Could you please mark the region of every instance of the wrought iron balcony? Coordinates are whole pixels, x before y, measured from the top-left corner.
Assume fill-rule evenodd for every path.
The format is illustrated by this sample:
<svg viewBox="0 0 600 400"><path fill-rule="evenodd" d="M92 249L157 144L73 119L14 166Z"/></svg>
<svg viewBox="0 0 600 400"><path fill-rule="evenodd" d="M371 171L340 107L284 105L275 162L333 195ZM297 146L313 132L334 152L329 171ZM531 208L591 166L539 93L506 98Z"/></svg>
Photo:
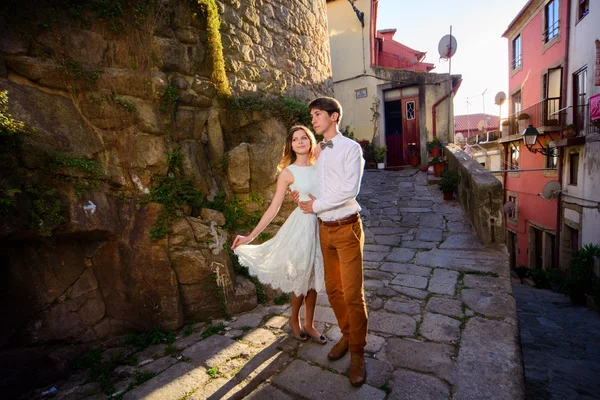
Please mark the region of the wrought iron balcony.
<svg viewBox="0 0 600 400"><path fill-rule="evenodd" d="M524 114L529 115L528 122L521 122L521 126L530 124L537 128L540 132L549 131L556 131L560 130L565 116L560 112L561 98L557 97L555 98L547 98L527 108L512 114L507 119L509 122L509 135L521 134L523 130L519 128L519 116Z"/></svg>

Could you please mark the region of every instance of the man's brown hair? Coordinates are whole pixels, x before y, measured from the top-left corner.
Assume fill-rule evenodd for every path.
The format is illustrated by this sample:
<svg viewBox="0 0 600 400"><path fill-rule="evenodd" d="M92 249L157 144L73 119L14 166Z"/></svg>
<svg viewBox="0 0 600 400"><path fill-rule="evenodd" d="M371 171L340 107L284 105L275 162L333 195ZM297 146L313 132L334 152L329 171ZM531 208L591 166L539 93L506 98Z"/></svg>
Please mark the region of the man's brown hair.
<svg viewBox="0 0 600 400"><path fill-rule="evenodd" d="M321 97L314 100L308 105L309 111L315 110L319 110L327 112L330 117L334 112L338 113L338 117L337 122L338 126L342 118L342 114L343 112L341 104L335 99L330 97Z"/></svg>

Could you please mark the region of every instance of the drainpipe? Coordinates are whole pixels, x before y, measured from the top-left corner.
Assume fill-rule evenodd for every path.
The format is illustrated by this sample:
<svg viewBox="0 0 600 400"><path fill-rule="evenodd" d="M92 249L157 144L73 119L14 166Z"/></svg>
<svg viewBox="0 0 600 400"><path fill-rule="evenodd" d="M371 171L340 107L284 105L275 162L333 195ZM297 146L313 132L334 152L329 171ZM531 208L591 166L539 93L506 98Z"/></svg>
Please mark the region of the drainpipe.
<svg viewBox="0 0 600 400"><path fill-rule="evenodd" d="M444 100L453 93L457 93L456 92L459 88L460 87L462 82L462 78L459 78L455 86L432 106L432 119L433 117L432 125L432 129L433 137L436 137L436 107ZM448 112L450 113L450 106L449 104Z"/></svg>
<svg viewBox="0 0 600 400"><path fill-rule="evenodd" d="M566 32L565 47L565 57L563 73L563 77L562 98L566 106L568 102L567 100L568 92L569 73L568 69L569 61L570 34L571 16L571 0L567 0ZM556 238L554 251L555 253L555 261L557 266L560 266L561 230L562 229L561 222L562 212L561 214L562 202L562 197L559 191L557 198ZM563 173L564 151L564 147L558 147L558 181L562 189L563 183ZM562 121L564 126L566 121ZM560 137L563 137L562 131Z"/></svg>

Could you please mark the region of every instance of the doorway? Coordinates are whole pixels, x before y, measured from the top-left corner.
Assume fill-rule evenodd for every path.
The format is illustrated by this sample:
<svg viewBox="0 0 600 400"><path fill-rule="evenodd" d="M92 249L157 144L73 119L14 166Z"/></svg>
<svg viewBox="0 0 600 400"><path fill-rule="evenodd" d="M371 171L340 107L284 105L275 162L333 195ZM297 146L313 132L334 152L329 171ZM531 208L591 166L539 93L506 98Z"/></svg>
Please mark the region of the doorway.
<svg viewBox="0 0 600 400"><path fill-rule="evenodd" d="M387 166L400 166L409 164L412 154L408 144L414 144L418 150L420 143L418 132L418 121L419 117L418 102L418 97L406 97L398 100L388 101L384 102L385 133L386 141L386 145L388 149L387 156Z"/></svg>
<svg viewBox="0 0 600 400"><path fill-rule="evenodd" d="M508 233L508 238L507 245L509 254L510 266L511 270L517 268L517 257L518 249L517 234L514 232L509 230Z"/></svg>

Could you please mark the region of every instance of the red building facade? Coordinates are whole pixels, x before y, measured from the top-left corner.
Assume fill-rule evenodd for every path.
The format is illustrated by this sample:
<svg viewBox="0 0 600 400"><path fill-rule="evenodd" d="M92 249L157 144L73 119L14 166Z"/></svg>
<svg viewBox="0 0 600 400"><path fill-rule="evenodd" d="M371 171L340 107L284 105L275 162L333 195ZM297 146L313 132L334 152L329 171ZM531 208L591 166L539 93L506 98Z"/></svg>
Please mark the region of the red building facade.
<svg viewBox="0 0 600 400"><path fill-rule="evenodd" d="M521 134L528 125L535 127L540 134L534 148L553 146L555 141L559 139L564 117L562 110L565 104L566 75L566 57L568 44L567 19L568 2L557 0L530 0L513 20L503 35L508 41L509 65L509 135L499 140L504 146L506 163L505 186L507 244L511 257L511 267L523 265L533 268L543 269L557 267L557 200L547 200L540 196L547 182L558 179L558 157L534 153L525 147Z"/></svg>

